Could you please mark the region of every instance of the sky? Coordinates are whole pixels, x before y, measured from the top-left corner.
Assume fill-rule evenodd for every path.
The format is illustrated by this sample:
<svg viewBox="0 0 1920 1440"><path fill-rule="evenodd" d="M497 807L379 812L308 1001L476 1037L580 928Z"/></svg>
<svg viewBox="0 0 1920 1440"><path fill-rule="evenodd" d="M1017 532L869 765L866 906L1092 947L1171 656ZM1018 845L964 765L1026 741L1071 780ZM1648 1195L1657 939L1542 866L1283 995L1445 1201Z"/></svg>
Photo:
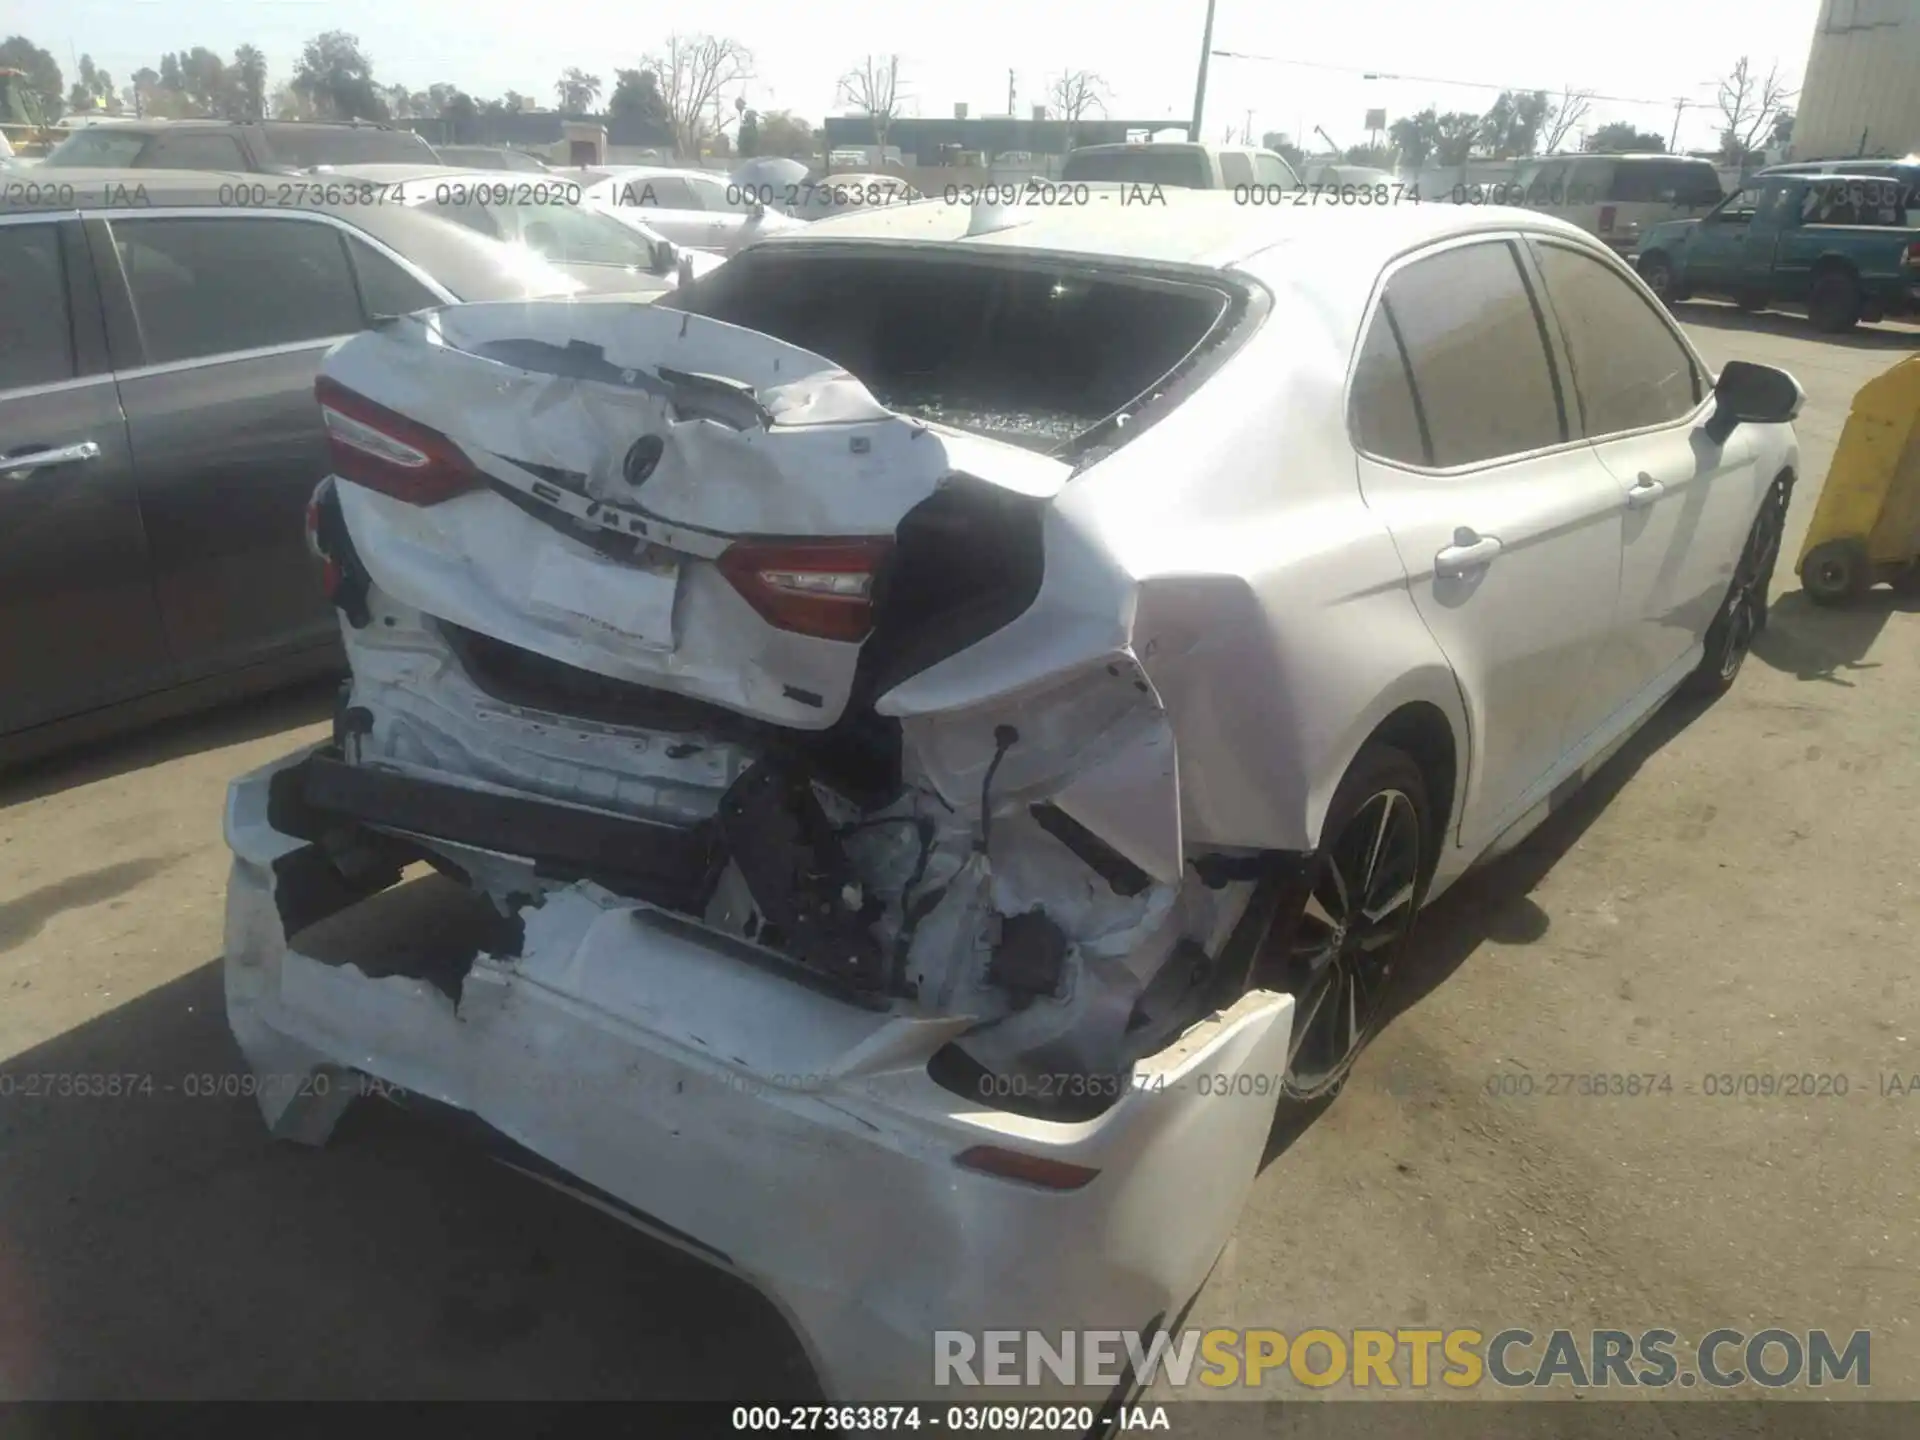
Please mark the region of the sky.
<svg viewBox="0 0 1920 1440"><path fill-rule="evenodd" d="M1109 88L1108 115L1183 123L1191 110L1206 0L1166 0L1132 8L1114 0L974 0L958 5L875 4L873 0L702 0L696 5L608 6L595 0L403 0L10 0L0 30L22 34L54 54L69 82L83 52L122 83L165 51L203 45L224 55L249 42L267 55L271 89L290 74L306 38L333 28L357 35L381 84L449 82L484 100L513 89L550 103L559 72L576 65L611 85L615 68L637 67L670 31L707 31L744 41L756 61L744 98L757 110L790 109L812 121L848 109L836 100L836 80L865 53L900 54L905 114L950 115L955 102L968 102L972 114L1006 113L1010 65L1018 114L1044 99L1049 80L1067 69L1096 71ZM1382 107L1390 120L1428 106L1483 112L1501 88L1597 91L1587 125L1623 119L1669 136L1681 97L1681 147L1713 143L1715 83L1744 53L1763 74L1772 64L1797 89L1818 14L1818 0L1615 0L1604 6L1567 0L1458 0L1449 7L1393 0L1278 6L1256 0L1217 0L1214 47L1264 59L1213 58L1202 138L1221 142L1228 127L1311 136L1317 125L1341 147L1364 142L1366 111Z"/></svg>

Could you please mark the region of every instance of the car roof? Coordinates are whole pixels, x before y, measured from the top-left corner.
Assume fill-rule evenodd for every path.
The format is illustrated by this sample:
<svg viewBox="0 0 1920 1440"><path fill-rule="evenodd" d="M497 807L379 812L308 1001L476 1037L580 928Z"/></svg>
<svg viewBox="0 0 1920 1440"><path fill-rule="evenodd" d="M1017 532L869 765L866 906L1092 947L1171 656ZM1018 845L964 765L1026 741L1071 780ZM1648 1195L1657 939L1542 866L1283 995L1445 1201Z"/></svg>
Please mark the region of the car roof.
<svg viewBox="0 0 1920 1440"><path fill-rule="evenodd" d="M1017 251L1215 270L1228 269L1278 244L1297 244L1324 253L1330 263L1375 273L1397 254L1447 236L1478 231L1524 229L1576 239L1591 248L1599 243L1575 226L1537 212L1511 207L1405 203L1383 207L1334 205L1268 206L1237 203L1232 191L1119 184L1094 185L1087 205L1018 205L1001 207L987 220L1012 218L1015 223L969 237L977 208L934 200L862 209L817 222L803 230L766 235L754 246L867 244L934 245L968 250ZM1156 195L1158 199L1122 203L1122 196Z"/></svg>
<svg viewBox="0 0 1920 1440"><path fill-rule="evenodd" d="M722 173L694 168L644 164L638 165L618 164L591 167L602 180L642 174L663 177L716 179L725 182L726 176Z"/></svg>

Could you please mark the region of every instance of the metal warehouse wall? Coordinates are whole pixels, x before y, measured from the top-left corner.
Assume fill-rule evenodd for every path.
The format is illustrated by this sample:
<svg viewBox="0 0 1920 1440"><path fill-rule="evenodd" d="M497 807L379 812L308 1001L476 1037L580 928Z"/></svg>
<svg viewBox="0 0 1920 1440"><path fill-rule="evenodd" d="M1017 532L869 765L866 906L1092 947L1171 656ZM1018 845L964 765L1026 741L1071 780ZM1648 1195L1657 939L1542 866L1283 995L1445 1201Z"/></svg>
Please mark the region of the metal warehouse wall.
<svg viewBox="0 0 1920 1440"><path fill-rule="evenodd" d="M1904 155L1920 149L1920 0L1822 0L1792 134L1793 159L1813 159L1857 155Z"/></svg>

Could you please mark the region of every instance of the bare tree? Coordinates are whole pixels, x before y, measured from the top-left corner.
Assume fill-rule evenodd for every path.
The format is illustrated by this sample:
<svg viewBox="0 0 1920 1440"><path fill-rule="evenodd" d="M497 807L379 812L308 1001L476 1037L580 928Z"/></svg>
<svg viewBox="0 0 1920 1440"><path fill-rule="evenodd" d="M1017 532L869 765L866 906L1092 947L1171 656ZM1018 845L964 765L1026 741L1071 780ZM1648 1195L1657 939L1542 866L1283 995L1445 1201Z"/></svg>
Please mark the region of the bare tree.
<svg viewBox="0 0 1920 1440"><path fill-rule="evenodd" d="M1106 114L1106 98L1111 93L1107 82L1097 73L1086 70L1069 70L1054 78L1050 83L1047 93L1047 101L1051 109L1067 122L1066 145L1071 149L1076 124L1091 113Z"/></svg>
<svg viewBox="0 0 1920 1440"><path fill-rule="evenodd" d="M668 112L674 132L676 146L683 155L698 158L702 139L720 129L719 102L723 93L751 77L753 58L749 49L734 39L703 34L667 36L664 50L646 57L642 65L657 76L658 90Z"/></svg>
<svg viewBox="0 0 1920 1440"><path fill-rule="evenodd" d="M1731 72L1719 82L1717 105L1722 119L1721 135L1723 150L1729 163L1738 163L1770 127L1774 117L1794 94L1779 78L1777 63L1762 80L1751 68L1749 58L1743 55Z"/></svg>
<svg viewBox="0 0 1920 1440"><path fill-rule="evenodd" d="M1542 130L1542 152L1549 154L1558 152L1568 135L1576 129L1588 114L1593 92L1569 88L1549 104Z"/></svg>
<svg viewBox="0 0 1920 1440"><path fill-rule="evenodd" d="M899 55L869 55L858 65L844 74L838 82L838 98L871 119L880 153L880 162L884 166L888 131L898 114L901 99Z"/></svg>

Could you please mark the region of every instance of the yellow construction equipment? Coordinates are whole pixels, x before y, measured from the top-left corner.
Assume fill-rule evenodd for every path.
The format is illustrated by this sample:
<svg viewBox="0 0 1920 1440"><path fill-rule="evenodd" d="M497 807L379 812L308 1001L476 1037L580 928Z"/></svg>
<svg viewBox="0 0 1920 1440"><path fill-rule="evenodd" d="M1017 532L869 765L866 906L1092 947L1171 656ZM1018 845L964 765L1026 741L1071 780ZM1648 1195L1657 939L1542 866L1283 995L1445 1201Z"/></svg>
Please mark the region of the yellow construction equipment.
<svg viewBox="0 0 1920 1440"><path fill-rule="evenodd" d="M1915 354L1859 389L1811 520L1796 569L1808 598L1828 606L1856 599L1876 582L1887 581L1906 593L1920 592L1920 354Z"/></svg>

